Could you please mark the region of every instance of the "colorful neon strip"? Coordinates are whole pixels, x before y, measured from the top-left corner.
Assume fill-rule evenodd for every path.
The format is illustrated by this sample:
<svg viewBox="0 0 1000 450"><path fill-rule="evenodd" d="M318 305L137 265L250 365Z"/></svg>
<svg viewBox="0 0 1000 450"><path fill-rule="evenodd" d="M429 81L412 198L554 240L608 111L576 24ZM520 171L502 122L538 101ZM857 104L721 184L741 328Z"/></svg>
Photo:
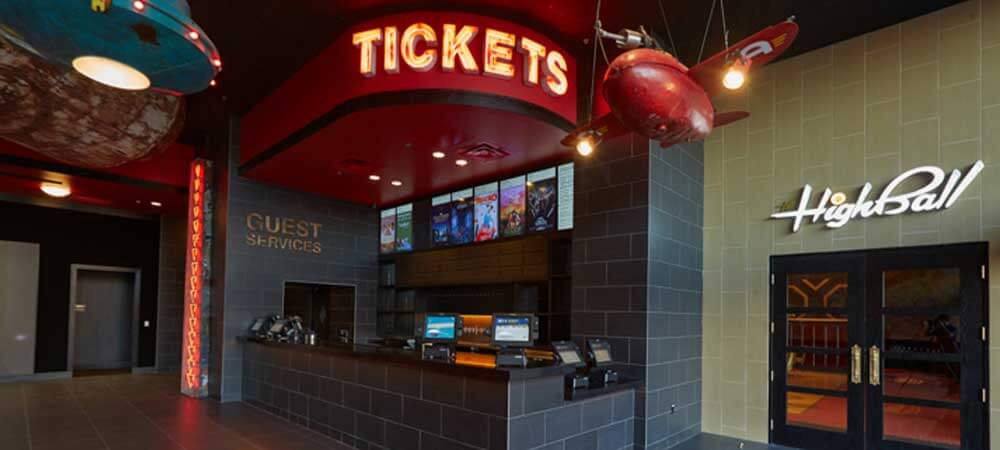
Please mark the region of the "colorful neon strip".
<svg viewBox="0 0 1000 450"><path fill-rule="evenodd" d="M201 351L202 275L204 240L204 224L205 164L202 160L192 161L189 190L188 231L185 282L186 286L185 299L184 368L183 391L189 395L199 396L201 392Z"/></svg>

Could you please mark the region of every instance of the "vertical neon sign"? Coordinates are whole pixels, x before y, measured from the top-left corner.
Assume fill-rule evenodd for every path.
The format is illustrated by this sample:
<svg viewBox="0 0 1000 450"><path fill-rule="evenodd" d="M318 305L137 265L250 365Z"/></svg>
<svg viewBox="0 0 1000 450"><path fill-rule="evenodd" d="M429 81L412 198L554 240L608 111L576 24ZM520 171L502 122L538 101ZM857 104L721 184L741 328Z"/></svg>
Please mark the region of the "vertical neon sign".
<svg viewBox="0 0 1000 450"><path fill-rule="evenodd" d="M181 389L183 394L194 397L203 397L207 395L207 340L202 326L207 322L208 302L208 293L206 283L208 279L210 242L211 192L209 188L210 166L208 161L197 159L191 163L189 186L189 199L186 253L182 376Z"/></svg>

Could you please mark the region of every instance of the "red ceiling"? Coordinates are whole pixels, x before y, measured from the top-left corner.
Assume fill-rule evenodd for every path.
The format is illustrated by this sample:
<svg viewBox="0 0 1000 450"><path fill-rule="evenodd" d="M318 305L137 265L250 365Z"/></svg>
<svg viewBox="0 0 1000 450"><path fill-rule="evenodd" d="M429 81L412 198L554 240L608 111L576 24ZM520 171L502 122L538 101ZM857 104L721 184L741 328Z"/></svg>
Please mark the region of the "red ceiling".
<svg viewBox="0 0 1000 450"><path fill-rule="evenodd" d="M95 170L82 169L66 165L9 141L0 139L0 154L8 157L0 160L0 192L20 197L35 198L116 209L142 214L185 214L187 201L186 190L188 165L194 156L194 149L178 143L146 160L133 162L115 168ZM43 180L57 181L70 184L72 195L65 199L55 199L42 193L39 188ZM152 200L162 203L163 207L155 207L149 204Z"/></svg>
<svg viewBox="0 0 1000 450"><path fill-rule="evenodd" d="M466 13L415 11L378 18L352 26L241 120L241 173L252 178L350 201L386 205L426 197L519 171L525 171L571 158L571 154L558 143L576 121L578 80L575 56L547 37L545 32L496 18ZM414 23L426 23L440 34L444 24L473 25L483 29L492 28L541 43L552 55L558 51L566 59L569 88L563 95L547 95L540 85L530 86L521 79L528 71L524 59L515 52L511 61L516 74L510 80L441 69L440 62L428 71L417 71L405 66L396 74L387 74L384 69L381 50L377 52L376 74L368 78L359 73L360 50L352 43L352 32L394 26L401 30ZM459 168L454 165L455 154L443 160L433 160L430 153L481 143L497 147L510 154L499 161L488 162L471 159L469 167ZM468 45L481 70L484 66L484 33L480 32ZM345 159L364 166L353 174L342 174ZM366 180L371 173L383 177L377 184ZM403 186L391 186L390 180L402 180Z"/></svg>
<svg viewBox="0 0 1000 450"><path fill-rule="evenodd" d="M253 178L301 190L366 204L390 205L449 191L570 159L573 153L558 144L565 131L544 122L519 114L475 106L435 104L385 107L353 113L317 132L291 150L282 152L244 174ZM470 160L467 167L456 167L454 152L443 159L433 159L431 152L458 144L489 142L508 152L509 156L493 161ZM365 161L365 169L355 174L343 172L339 163L350 159ZM369 181L367 177L372 172L383 177L379 182ZM391 186L391 180L403 181L402 187Z"/></svg>

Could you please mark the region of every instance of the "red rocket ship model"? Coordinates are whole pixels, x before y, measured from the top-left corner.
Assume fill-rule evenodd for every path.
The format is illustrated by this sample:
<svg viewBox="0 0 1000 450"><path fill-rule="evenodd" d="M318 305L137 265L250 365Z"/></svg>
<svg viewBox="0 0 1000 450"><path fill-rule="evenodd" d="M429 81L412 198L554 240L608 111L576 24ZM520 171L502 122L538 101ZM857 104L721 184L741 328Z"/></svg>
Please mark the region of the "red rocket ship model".
<svg viewBox="0 0 1000 450"><path fill-rule="evenodd" d="M604 76L603 95L612 112L596 119L575 130L562 140L563 145L576 147L581 154L589 154L602 140L612 138L631 131L660 142L663 148L679 143L700 140L708 136L714 128L748 117L750 113L742 111L717 112L710 100L724 88L738 89L742 86L751 67L759 67L771 61L788 49L798 34L798 25L791 19L767 28L718 53L689 69L668 52L647 47L656 46L646 33L624 30L619 35L599 30L602 37L611 38L618 42L619 47L632 49L620 55L611 62Z"/></svg>

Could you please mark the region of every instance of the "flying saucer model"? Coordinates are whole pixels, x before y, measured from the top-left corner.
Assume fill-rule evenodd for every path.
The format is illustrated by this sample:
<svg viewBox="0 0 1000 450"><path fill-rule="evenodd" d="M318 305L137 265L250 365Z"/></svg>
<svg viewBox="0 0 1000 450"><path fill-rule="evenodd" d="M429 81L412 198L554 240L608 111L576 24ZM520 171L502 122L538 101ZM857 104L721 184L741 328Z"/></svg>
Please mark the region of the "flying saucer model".
<svg viewBox="0 0 1000 450"><path fill-rule="evenodd" d="M218 51L205 33L190 17L190 8L185 0L88 0L84 1L58 0L40 2L36 0L2 0L0 4L0 37L51 62L74 69L87 77L106 85L125 90L152 90L174 95L191 94L207 88L223 66Z"/></svg>

